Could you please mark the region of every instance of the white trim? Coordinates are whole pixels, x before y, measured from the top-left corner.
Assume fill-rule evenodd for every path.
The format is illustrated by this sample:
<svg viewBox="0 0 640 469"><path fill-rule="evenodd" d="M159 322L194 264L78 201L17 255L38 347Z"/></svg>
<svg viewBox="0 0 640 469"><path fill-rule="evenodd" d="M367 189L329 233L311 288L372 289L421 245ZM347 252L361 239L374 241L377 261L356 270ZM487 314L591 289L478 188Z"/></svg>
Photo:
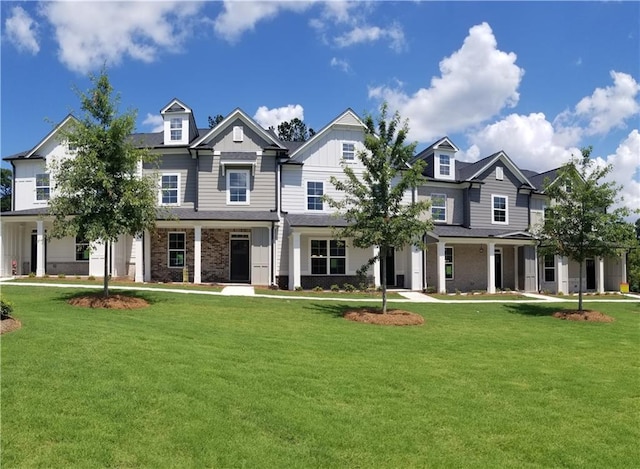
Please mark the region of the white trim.
<svg viewBox="0 0 640 469"><path fill-rule="evenodd" d="M502 181L504 178L504 170L502 166L496 166L496 180L498 180Z"/></svg>
<svg viewBox="0 0 640 469"><path fill-rule="evenodd" d="M509 197L505 195L495 194L491 194L491 224L505 225L509 225ZM495 198L505 198L505 221L495 221ZM503 209L498 209L501 210Z"/></svg>
<svg viewBox="0 0 640 469"><path fill-rule="evenodd" d="M445 271L445 281L454 280L455 278L455 258L454 247L452 246L445 246L444 249L444 258L443 256ZM447 264L452 264L451 265L451 277L447 278L446 274L446 270ZM449 263L446 260L446 256L447 250L451 250L451 262Z"/></svg>
<svg viewBox="0 0 640 469"><path fill-rule="evenodd" d="M164 172L160 174L159 188L158 195L158 204L161 206L180 206L181 198L181 173ZM177 191L176 202L174 203L163 203L163 191L166 189L163 189L163 179L165 176L170 177L177 176L177 187L174 189ZM174 190L173 188L166 190Z"/></svg>
<svg viewBox="0 0 640 469"><path fill-rule="evenodd" d="M244 133L243 126L239 125L235 125L237 126L233 126L232 133L232 138L234 142L243 142L244 140Z"/></svg>
<svg viewBox="0 0 640 469"><path fill-rule="evenodd" d="M247 169L238 169L234 168L226 171L226 205L249 205L250 203L251 175L251 171ZM245 189L246 201L231 201L230 182L230 175L236 173L244 173L246 176L246 185Z"/></svg>
<svg viewBox="0 0 640 469"><path fill-rule="evenodd" d="M344 140L342 141L341 142L341 160L345 162L351 163L356 161L356 153L357 151L356 146L356 142L351 140ZM349 145L353 146L353 150L348 150L350 149L345 150L345 145ZM345 153L353 153L353 157L345 158Z"/></svg>
<svg viewBox="0 0 640 469"><path fill-rule="evenodd" d="M232 241L246 241L248 244L248 270L247 275L249 276L245 279L235 280L241 282L247 281L251 283L252 271L252 246L250 232L229 232L228 249L228 280L231 281L231 274L232 252L231 245Z"/></svg>
<svg viewBox="0 0 640 469"><path fill-rule="evenodd" d="M34 174L34 185L35 189L34 194L34 203L39 204L47 204L51 197L51 174L47 172L42 172ZM38 199L38 188L42 188L42 189L46 188L49 190L47 198L42 199ZM43 176L47 176L48 184L44 185L38 186L38 176Z"/></svg>
<svg viewBox="0 0 640 469"><path fill-rule="evenodd" d="M322 197L325 193L325 185L324 181L312 180L305 180L303 184L303 188L305 195L305 202L304 200L305 207L305 211L311 213L321 213L325 211L325 205L323 200L322 202ZM309 189L308 187L309 183L322 184L322 194L320 195L322 207L321 209L309 209ZM316 194L311 197L318 197Z"/></svg>
<svg viewBox="0 0 640 469"><path fill-rule="evenodd" d="M443 193L430 193L431 205L431 218L434 223L447 223L447 195ZM442 207L444 216L443 219L435 219L434 216L434 211L433 213L434 208L441 209ZM444 206L434 206L434 198L440 198L444 200Z"/></svg>

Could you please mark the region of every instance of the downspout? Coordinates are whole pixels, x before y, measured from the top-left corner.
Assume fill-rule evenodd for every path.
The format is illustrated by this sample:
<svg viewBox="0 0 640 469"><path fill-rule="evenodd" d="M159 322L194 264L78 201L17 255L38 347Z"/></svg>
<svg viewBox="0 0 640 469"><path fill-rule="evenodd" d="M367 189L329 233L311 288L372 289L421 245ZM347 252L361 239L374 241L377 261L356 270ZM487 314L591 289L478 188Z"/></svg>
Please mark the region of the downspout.
<svg viewBox="0 0 640 469"><path fill-rule="evenodd" d="M270 273L270 281L271 285L276 285L275 274L275 221L271 221L271 259L270 266L271 264Z"/></svg>
<svg viewBox="0 0 640 469"><path fill-rule="evenodd" d="M198 213L199 203L199 153L197 149L195 151L196 169L195 186L195 190L194 211ZM191 148L188 148L188 152L193 159L193 156L191 152Z"/></svg>
<svg viewBox="0 0 640 469"><path fill-rule="evenodd" d="M15 212L15 199L16 201L15 192L15 175L16 171L14 162L12 159L10 162L12 168L11 189L11 210Z"/></svg>

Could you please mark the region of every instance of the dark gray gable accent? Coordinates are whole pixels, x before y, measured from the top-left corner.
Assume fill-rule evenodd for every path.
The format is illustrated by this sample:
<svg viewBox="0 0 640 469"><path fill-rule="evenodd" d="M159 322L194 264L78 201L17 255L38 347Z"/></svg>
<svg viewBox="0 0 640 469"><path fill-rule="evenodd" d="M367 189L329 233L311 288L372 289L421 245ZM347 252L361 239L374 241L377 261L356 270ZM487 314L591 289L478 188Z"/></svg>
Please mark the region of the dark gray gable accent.
<svg viewBox="0 0 640 469"><path fill-rule="evenodd" d="M289 226L296 227L344 227L348 225L346 221L341 217L328 214L287 214L285 218Z"/></svg>

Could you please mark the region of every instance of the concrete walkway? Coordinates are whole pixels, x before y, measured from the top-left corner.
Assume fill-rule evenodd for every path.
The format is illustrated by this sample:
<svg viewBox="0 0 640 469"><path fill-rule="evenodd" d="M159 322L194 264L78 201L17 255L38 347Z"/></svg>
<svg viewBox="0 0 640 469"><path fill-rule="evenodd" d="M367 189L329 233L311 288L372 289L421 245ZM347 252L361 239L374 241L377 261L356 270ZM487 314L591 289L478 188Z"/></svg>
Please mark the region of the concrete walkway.
<svg viewBox="0 0 640 469"><path fill-rule="evenodd" d="M230 285L224 287L221 294L227 296L255 296L255 290L253 286L245 285Z"/></svg>

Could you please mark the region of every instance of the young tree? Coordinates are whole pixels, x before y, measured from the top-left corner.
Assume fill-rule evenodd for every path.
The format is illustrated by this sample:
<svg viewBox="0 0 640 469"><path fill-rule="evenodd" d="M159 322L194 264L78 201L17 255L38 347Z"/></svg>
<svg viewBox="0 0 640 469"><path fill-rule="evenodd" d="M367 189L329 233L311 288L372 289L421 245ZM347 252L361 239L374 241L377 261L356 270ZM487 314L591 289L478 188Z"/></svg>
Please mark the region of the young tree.
<svg viewBox="0 0 640 469"><path fill-rule="evenodd" d="M0 168L0 211L10 211L12 206L12 173L10 169L6 168Z"/></svg>
<svg viewBox="0 0 640 469"><path fill-rule="evenodd" d="M307 140L315 134L315 132L312 128L308 128L304 122L298 118L294 118L290 121L284 122L278 125L277 132L280 139L284 141L290 141L303 142Z"/></svg>
<svg viewBox="0 0 640 469"><path fill-rule="evenodd" d="M108 285L109 279L108 260L109 244L116 241L121 234L136 236L155 226L157 189L155 178L141 175L142 162L151 159L148 150L137 148L131 138L135 125L136 112L132 111L118 115L119 96L112 97L113 90L104 68L98 76L90 75L94 87L86 93L77 91L84 114L81 120L75 122L61 134L75 150L75 155L53 164L51 170L54 189L49 206L50 212L54 218L51 235L55 237L76 236L91 242L100 241L105 244L104 297L109 295Z"/></svg>
<svg viewBox="0 0 640 469"><path fill-rule="evenodd" d="M626 207L612 208L618 201L617 197L620 187L614 183L601 181L612 169L611 165L599 167L590 159L592 147L582 148L582 158L574 159L559 169L556 180L546 182L544 190L552 205L546 210L544 223L537 233L543 254L555 254L567 257L579 263L580 268L579 289L579 310L583 312L583 284L582 271L584 262L587 258L611 256L628 247L634 238L633 226L624 220L630 213Z"/></svg>
<svg viewBox="0 0 640 469"><path fill-rule="evenodd" d="M379 246L379 253L362 266L359 272L363 273L379 260L382 273L386 272L387 253L393 248L409 245L423 246L422 238L432 227L432 222L423 215L430 207L429 201L414 201L407 203L403 202L406 192L419 186L424 180L422 174L424 164L421 160L409 165L415 150L415 143L407 144L406 140L409 128L407 121L402 122L397 112L389 119L386 103L381 106L377 121L369 114L364 121L366 126L364 144L366 150L357 152L357 157L364 166L363 174L357 174L353 167L343 162L342 166L346 179L331 178L331 182L343 197L338 199L325 196L325 200L346 220L348 226L335 230L338 236L351 239L354 246L367 249L373 246ZM387 301L386 276L381 274L382 300L382 313L387 313Z"/></svg>

